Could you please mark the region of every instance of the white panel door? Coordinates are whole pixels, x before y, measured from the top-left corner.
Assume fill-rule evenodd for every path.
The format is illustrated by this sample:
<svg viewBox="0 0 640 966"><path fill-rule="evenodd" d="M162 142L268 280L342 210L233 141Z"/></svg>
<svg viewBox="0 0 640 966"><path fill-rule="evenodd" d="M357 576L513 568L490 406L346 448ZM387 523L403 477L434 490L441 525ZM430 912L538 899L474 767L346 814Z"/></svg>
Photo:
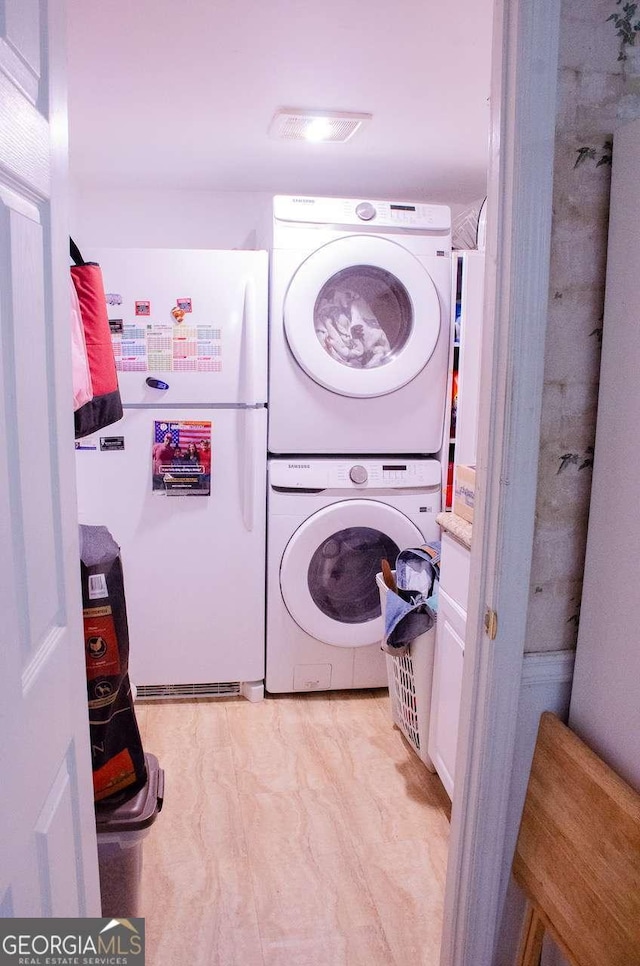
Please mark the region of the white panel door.
<svg viewBox="0 0 640 966"><path fill-rule="evenodd" d="M0 0L0 433L0 542L2 546L0 589L2 620L0 707L0 915L4 917L98 916L100 912L88 723L73 464L73 425L70 361L68 246L63 207L66 154L66 106L64 98L63 4L57 0Z"/></svg>

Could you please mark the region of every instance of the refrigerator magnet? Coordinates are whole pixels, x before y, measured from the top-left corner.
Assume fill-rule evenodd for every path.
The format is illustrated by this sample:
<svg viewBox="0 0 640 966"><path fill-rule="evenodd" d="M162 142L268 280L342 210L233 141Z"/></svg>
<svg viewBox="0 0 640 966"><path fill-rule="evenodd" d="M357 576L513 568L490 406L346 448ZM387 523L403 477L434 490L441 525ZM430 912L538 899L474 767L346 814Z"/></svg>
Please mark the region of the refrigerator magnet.
<svg viewBox="0 0 640 966"><path fill-rule="evenodd" d="M116 293L106 293L105 295L106 301L108 305L121 305L123 300L121 295Z"/></svg>
<svg viewBox="0 0 640 966"><path fill-rule="evenodd" d="M135 301L135 316L150 316L150 301L144 300Z"/></svg>
<svg viewBox="0 0 640 966"><path fill-rule="evenodd" d="M181 308L177 306L171 309L171 313L176 323L180 324L184 321L185 311Z"/></svg>
<svg viewBox="0 0 640 966"><path fill-rule="evenodd" d="M100 437L100 451L123 451L125 448L125 443L124 436L115 436L111 437Z"/></svg>
<svg viewBox="0 0 640 966"><path fill-rule="evenodd" d="M176 301L177 307L185 313L192 313L192 298L178 298Z"/></svg>
<svg viewBox="0 0 640 966"><path fill-rule="evenodd" d="M212 421L192 420L171 421L154 421L154 440L152 450L152 490L170 496L209 496L211 492L211 449Z"/></svg>

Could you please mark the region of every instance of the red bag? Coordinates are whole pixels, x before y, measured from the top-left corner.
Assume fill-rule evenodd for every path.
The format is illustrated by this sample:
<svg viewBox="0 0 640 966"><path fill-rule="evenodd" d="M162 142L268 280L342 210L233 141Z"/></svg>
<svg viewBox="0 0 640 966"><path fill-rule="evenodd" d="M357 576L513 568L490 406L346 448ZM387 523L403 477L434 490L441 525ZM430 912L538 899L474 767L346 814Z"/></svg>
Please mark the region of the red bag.
<svg viewBox="0 0 640 966"><path fill-rule="evenodd" d="M71 267L71 275L79 300L94 398L75 411L75 438L81 438L104 428L122 418L123 412L119 390L101 270L97 263L85 262L76 244L70 238L70 253L75 265Z"/></svg>

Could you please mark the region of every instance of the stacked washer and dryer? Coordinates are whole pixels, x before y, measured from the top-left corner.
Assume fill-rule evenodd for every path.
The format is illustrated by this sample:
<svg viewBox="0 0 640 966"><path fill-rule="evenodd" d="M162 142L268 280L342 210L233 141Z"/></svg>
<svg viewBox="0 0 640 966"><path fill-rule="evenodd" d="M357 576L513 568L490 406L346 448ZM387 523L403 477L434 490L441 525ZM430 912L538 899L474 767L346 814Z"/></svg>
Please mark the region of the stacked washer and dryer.
<svg viewBox="0 0 640 966"><path fill-rule="evenodd" d="M388 683L382 649L383 623L375 578L382 557L394 562L399 550L439 538L436 516L441 507L442 479L441 462L450 339L451 225L449 208L435 205L278 196L274 200L270 311L267 615L266 688L270 693L378 687Z"/></svg>

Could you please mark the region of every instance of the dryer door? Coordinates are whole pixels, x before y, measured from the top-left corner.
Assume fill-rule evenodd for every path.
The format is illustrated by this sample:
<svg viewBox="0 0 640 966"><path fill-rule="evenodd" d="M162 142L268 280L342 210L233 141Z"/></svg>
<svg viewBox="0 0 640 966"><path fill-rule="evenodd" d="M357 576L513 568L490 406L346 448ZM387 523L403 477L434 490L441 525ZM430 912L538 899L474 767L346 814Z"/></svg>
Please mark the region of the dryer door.
<svg viewBox="0 0 640 966"><path fill-rule="evenodd" d="M375 577L383 557L393 564L400 549L421 545L425 538L416 526L397 509L373 500L347 500L325 507L306 520L293 535L286 546L281 563L280 582L282 597L291 616L301 628L317 640L329 644L345 647L366 646L382 640L383 624L378 590Z"/></svg>
<svg viewBox="0 0 640 966"><path fill-rule="evenodd" d="M373 397L393 392L410 382L427 364L437 344L441 325L440 301L434 284L425 266L404 247L390 240L362 235L354 235L330 242L314 252L303 262L292 279L284 301L284 327L289 346L299 365L316 382L330 391L353 397Z"/></svg>

